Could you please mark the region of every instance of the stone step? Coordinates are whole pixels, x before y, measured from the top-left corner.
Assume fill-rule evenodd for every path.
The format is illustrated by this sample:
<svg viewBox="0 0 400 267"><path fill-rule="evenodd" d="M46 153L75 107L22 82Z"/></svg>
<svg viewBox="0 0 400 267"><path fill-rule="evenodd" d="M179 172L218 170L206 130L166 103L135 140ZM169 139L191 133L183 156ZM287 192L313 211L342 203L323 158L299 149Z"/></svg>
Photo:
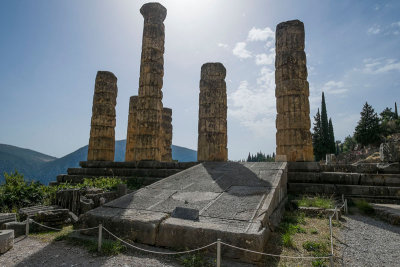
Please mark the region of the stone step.
<svg viewBox="0 0 400 267"><path fill-rule="evenodd" d="M96 178L96 176L86 175L69 175L63 174L65 175L58 175L57 178L57 182L58 184L65 183L77 184L83 182L85 178ZM149 185L162 179L164 178L162 177L146 177L126 176L119 176L116 178L118 178L124 181L126 180L130 180L135 182L136 183L144 185L144 186Z"/></svg>
<svg viewBox="0 0 400 267"><path fill-rule="evenodd" d="M136 169L134 168L153 169L186 169L194 166L198 164L198 162L168 162L148 161L126 162L121 162L99 161L81 161L79 165L83 168L126 168L130 169L131 168Z"/></svg>
<svg viewBox="0 0 400 267"><path fill-rule="evenodd" d="M400 174L368 174L370 173L363 174L357 173L335 172L288 172L288 179L289 183L307 183L336 184L359 185L382 186L400 186Z"/></svg>
<svg viewBox="0 0 400 267"><path fill-rule="evenodd" d="M82 175L101 176L106 177L123 176L130 177L128 176L147 177L167 177L182 171L182 169L147 169L125 168L117 168L113 169L109 168L68 168L67 174L72 175Z"/></svg>
<svg viewBox="0 0 400 267"><path fill-rule="evenodd" d="M323 165L325 164L320 165L322 173L323 172L339 172L360 173L373 173L396 174L400 174L400 164L398 163L385 164L383 163L379 164L373 163L365 163L361 164L354 165L348 164L333 164Z"/></svg>
<svg viewBox="0 0 400 267"><path fill-rule="evenodd" d="M332 184L301 183L296 183L288 182L288 192L294 194L311 194L338 195L353 196L351 195L360 196L372 196L378 198L385 197L395 199L400 199L400 187L380 186L370 186L354 185Z"/></svg>
<svg viewBox="0 0 400 267"><path fill-rule="evenodd" d="M400 225L400 205L388 204L372 204L372 205L374 209L376 217L377 216L381 219L388 222L389 223L395 225Z"/></svg>

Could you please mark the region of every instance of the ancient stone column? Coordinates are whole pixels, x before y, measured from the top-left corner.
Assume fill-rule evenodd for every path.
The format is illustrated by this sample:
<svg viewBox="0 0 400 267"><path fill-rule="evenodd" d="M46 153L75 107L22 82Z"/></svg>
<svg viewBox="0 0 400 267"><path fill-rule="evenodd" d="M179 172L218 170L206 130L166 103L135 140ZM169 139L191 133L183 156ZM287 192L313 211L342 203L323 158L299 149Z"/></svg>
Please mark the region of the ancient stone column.
<svg viewBox="0 0 400 267"><path fill-rule="evenodd" d="M163 143L162 152L162 161L165 162L171 162L172 160L172 113L172 109L168 108L163 108L162 125L162 132L163 140L162 138Z"/></svg>
<svg viewBox="0 0 400 267"><path fill-rule="evenodd" d="M198 161L227 161L227 98L225 78L226 76L226 70L222 63L206 63L201 68L201 74L199 100L199 111L198 134L198 146L197 155Z"/></svg>
<svg viewBox="0 0 400 267"><path fill-rule="evenodd" d="M132 96L130 97L129 108L128 123L127 132L126 144L125 161L136 161L134 146L134 136L138 134L137 131L137 112L138 100L138 96Z"/></svg>
<svg viewBox="0 0 400 267"><path fill-rule="evenodd" d="M304 25L299 19L278 24L276 30L276 41L275 78L276 88L275 92L277 104L277 112L276 125L277 129L276 138L277 149L276 154L280 156L286 156L287 161L313 161L313 153L312 140L310 130L311 125L310 121L309 94L309 86L307 78L306 55L304 51L305 43L305 38Z"/></svg>
<svg viewBox="0 0 400 267"><path fill-rule="evenodd" d="M98 71L96 78L94 91L92 111L91 126L87 161L114 161L115 145L115 136L116 116L115 105L116 107L117 90L117 78L113 73L106 71Z"/></svg>
<svg viewBox="0 0 400 267"><path fill-rule="evenodd" d="M148 3L143 5L140 11L144 18L144 23L140 72L139 85L139 95L137 109L137 124L138 130L133 137L133 150L137 160L154 160L161 161L162 139L161 133L162 111L163 107L162 102L162 96L163 76L164 72L163 67L164 44L165 34L163 21L166 17L167 11L165 7L158 3Z"/></svg>

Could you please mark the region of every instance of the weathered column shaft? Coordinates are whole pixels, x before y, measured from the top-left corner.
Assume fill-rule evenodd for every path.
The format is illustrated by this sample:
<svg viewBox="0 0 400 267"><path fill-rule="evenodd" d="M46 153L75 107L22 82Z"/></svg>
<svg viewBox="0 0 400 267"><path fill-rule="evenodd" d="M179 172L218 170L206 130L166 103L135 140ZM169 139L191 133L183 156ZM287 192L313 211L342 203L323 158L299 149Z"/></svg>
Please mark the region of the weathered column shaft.
<svg viewBox="0 0 400 267"><path fill-rule="evenodd" d="M115 109L117 94L117 78L113 73L105 71L98 71L96 78L94 91L92 111L91 126L87 161L114 161L115 147L115 137L116 115Z"/></svg>
<svg viewBox="0 0 400 267"><path fill-rule="evenodd" d="M309 86L307 78L306 55L304 51L305 43L305 38L304 25L299 19L278 24L276 30L276 54L275 65L276 69L275 74L277 110L276 126L277 130L276 139L277 148L276 155L286 155L287 161L313 161L313 153L312 140L310 130L311 125L309 115L310 111L309 102Z"/></svg>
<svg viewBox="0 0 400 267"><path fill-rule="evenodd" d="M144 23L141 60L139 84L139 93L137 109L137 123L138 131L133 134L133 146L132 150L136 160L154 160L161 161L161 154L162 140L161 131L162 111L163 107L162 102L162 96L163 76L164 72L163 67L163 63L165 31L163 22L166 16L167 11L160 3L148 3L143 5L140 11L144 18Z"/></svg>
<svg viewBox="0 0 400 267"><path fill-rule="evenodd" d="M163 137L162 142L163 140L162 157L162 161L165 162L171 162L172 160L172 137L173 133L172 128L172 109L168 108L163 108L162 125L162 133Z"/></svg>
<svg viewBox="0 0 400 267"><path fill-rule="evenodd" d="M198 149L197 153L198 161L227 161L228 156L227 149L227 98L225 78L226 76L226 68L220 63L207 63L202 66L201 71L199 102L198 142Z"/></svg>
<svg viewBox="0 0 400 267"><path fill-rule="evenodd" d="M132 96L130 97L129 108L128 122L127 133L126 144L125 161L136 161L136 156L134 152L134 136L138 134L137 131L138 131L137 124L137 112L138 100L138 96Z"/></svg>

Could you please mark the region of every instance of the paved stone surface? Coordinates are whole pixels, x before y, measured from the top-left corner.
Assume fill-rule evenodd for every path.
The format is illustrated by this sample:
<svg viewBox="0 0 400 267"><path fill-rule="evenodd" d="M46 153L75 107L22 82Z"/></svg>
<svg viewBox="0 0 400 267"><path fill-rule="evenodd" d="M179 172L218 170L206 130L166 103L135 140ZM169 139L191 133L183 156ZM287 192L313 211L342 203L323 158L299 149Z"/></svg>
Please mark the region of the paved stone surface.
<svg viewBox="0 0 400 267"><path fill-rule="evenodd" d="M214 242L217 238L221 238L227 242L259 251L263 249L269 234L271 225L279 221L286 196L286 186L287 180L286 163L260 163L209 162L198 165L162 180L104 205L85 214L81 220L81 227L94 226L101 222L109 229L121 236L147 244L178 248L186 247L195 248ZM171 214L176 207L183 207L199 210L199 221L192 221L175 218L171 218ZM230 255L228 250L226 255L240 257L244 256L237 252Z"/></svg>
<svg viewBox="0 0 400 267"><path fill-rule="evenodd" d="M370 266L399 266L400 260L400 228L374 219L373 218L359 215L349 215L351 216L345 217L347 221L341 235L342 246L343 250L342 261L343 266L365 267Z"/></svg>
<svg viewBox="0 0 400 267"><path fill-rule="evenodd" d="M400 226L400 205L392 204L372 204L373 207L375 211L375 214L381 219L391 224Z"/></svg>

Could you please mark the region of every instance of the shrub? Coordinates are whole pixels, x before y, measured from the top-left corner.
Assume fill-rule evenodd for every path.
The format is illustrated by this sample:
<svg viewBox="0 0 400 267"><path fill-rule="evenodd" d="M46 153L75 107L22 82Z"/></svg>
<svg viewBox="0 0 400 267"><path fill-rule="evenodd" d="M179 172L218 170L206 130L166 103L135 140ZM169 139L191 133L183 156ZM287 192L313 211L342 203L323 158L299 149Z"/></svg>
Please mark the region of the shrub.
<svg viewBox="0 0 400 267"><path fill-rule="evenodd" d="M374 209L371 205L371 204L366 201L362 199L363 200L355 200L354 202L356 206L362 213L370 215L374 213Z"/></svg>
<svg viewBox="0 0 400 267"><path fill-rule="evenodd" d="M298 204L299 206L308 207L317 207L326 209L333 208L334 208L334 201L332 198L328 198L319 196L312 197L312 198L304 196L299 200Z"/></svg>

